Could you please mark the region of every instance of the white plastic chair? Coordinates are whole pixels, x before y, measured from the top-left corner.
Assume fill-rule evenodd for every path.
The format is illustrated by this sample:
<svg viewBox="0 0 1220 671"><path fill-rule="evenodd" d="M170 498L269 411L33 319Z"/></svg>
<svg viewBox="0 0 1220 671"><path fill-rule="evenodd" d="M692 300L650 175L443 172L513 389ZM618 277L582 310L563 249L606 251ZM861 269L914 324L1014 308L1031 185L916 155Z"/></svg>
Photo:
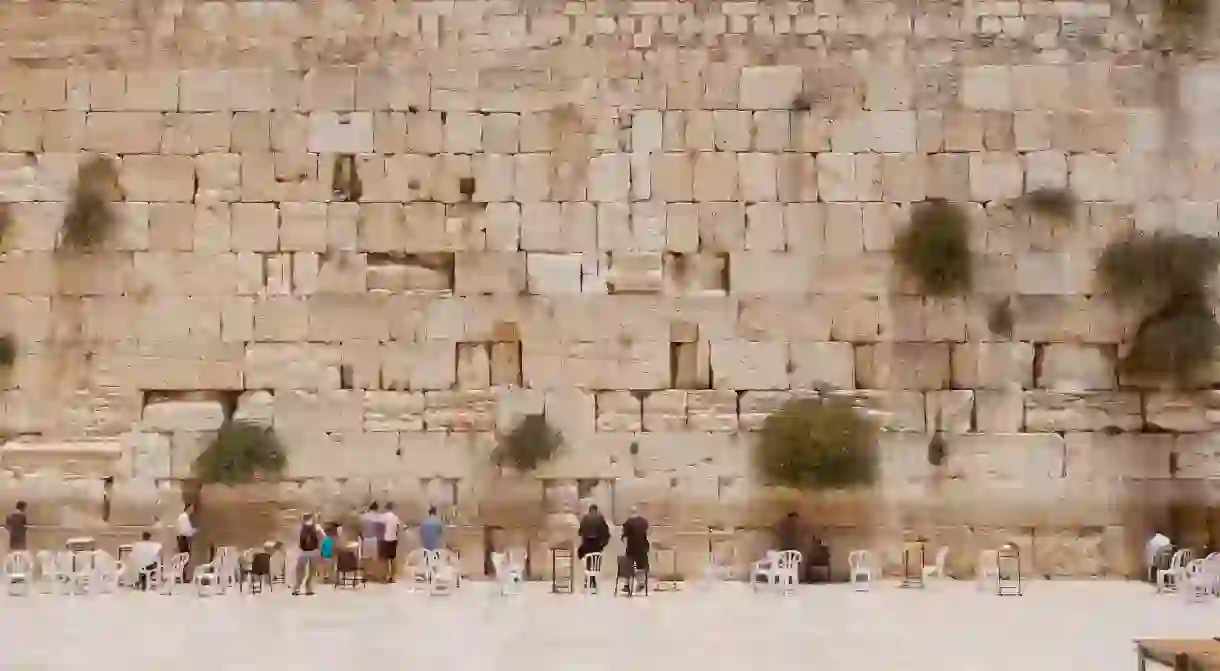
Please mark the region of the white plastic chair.
<svg viewBox="0 0 1220 671"><path fill-rule="evenodd" d="M985 590L990 584L994 584L998 586L1000 577L999 568L998 551L994 550L983 550L980 553L976 569L977 587L980 591Z"/></svg>
<svg viewBox="0 0 1220 671"><path fill-rule="evenodd" d="M118 589L120 579L125 569L124 563L117 560L105 550L97 550L92 553L92 559L90 568L91 572L89 583L90 590L95 593L112 593Z"/></svg>
<svg viewBox="0 0 1220 671"><path fill-rule="evenodd" d="M454 588L460 588L462 581L461 568L458 556L453 552L447 549L435 550L435 556L438 561L442 565L452 568L454 572Z"/></svg>
<svg viewBox="0 0 1220 671"><path fill-rule="evenodd" d="M415 589L420 583L427 583L431 577L431 568L429 562L429 556L427 551L422 549L415 549L407 554L404 561L404 568L406 576L411 587L411 589Z"/></svg>
<svg viewBox="0 0 1220 671"><path fill-rule="evenodd" d="M1220 594L1220 552L1213 552L1204 559L1204 570L1209 583L1212 595Z"/></svg>
<svg viewBox="0 0 1220 671"><path fill-rule="evenodd" d="M600 588L603 562L603 554L600 552L593 552L585 555L582 564L583 570L582 587L582 591L598 593Z"/></svg>
<svg viewBox="0 0 1220 671"><path fill-rule="evenodd" d="M236 548L229 546L223 546L218 549L213 561L196 568L194 579L200 596L206 596L209 587L214 593L222 594L235 583L236 562L237 558Z"/></svg>
<svg viewBox="0 0 1220 671"><path fill-rule="evenodd" d="M1157 579L1157 593L1175 592L1179 584L1186 576L1186 567L1194 558L1194 552L1189 549L1179 549L1172 555L1169 568L1159 573Z"/></svg>
<svg viewBox="0 0 1220 671"><path fill-rule="evenodd" d="M58 571L55 560L55 555L51 552L47 550L41 550L36 555L36 561L38 570L37 581L39 592L43 594L50 594L58 590L61 584L61 578Z"/></svg>
<svg viewBox="0 0 1220 671"><path fill-rule="evenodd" d="M33 571L34 565L33 559L27 552L21 551L8 553L3 564L3 579L6 586L6 590L9 595L28 595L31 583L34 577Z"/></svg>
<svg viewBox="0 0 1220 671"><path fill-rule="evenodd" d="M157 583L150 582L149 589L158 589L164 594L171 595L176 584L185 584L185 570L190 558L189 553L177 553L167 563L163 563L160 569ZM154 572L155 577L158 572Z"/></svg>
<svg viewBox="0 0 1220 671"><path fill-rule="evenodd" d="M67 588L70 595L87 595L91 592L94 575L93 567L94 557L92 551L62 551L57 554L55 559L59 572L63 578L63 586Z"/></svg>
<svg viewBox="0 0 1220 671"><path fill-rule="evenodd" d="M506 553L494 552L491 556L496 579L500 595L505 596L519 594L523 580L521 572L511 565Z"/></svg>
<svg viewBox="0 0 1220 671"><path fill-rule="evenodd" d="M786 550L779 553L777 563L773 569L774 587L786 594L790 594L799 583L799 567L802 560L801 552L794 550Z"/></svg>
<svg viewBox="0 0 1220 671"><path fill-rule="evenodd" d="M438 550L425 551L430 569L430 594L434 596L441 595L450 595L458 588L459 576L457 568L450 560L449 552Z"/></svg>
<svg viewBox="0 0 1220 671"><path fill-rule="evenodd" d="M855 591L869 591L875 578L871 553L867 550L854 550L848 555L849 573L849 579Z"/></svg>
<svg viewBox="0 0 1220 671"><path fill-rule="evenodd" d="M945 569L945 565L949 550L948 546L943 546L937 552L933 565L923 567L922 574L924 580L927 581L933 578L942 579L946 578Z"/></svg>
<svg viewBox="0 0 1220 671"><path fill-rule="evenodd" d="M772 550L768 550L763 559L752 564L749 578L752 589L757 590L760 581L767 586L771 586L774 581L773 571L778 561L779 552Z"/></svg>
<svg viewBox="0 0 1220 671"><path fill-rule="evenodd" d="M1211 586L1206 569L1206 563L1204 559L1194 559L1187 565L1178 585L1178 590L1187 601L1198 603L1210 596Z"/></svg>

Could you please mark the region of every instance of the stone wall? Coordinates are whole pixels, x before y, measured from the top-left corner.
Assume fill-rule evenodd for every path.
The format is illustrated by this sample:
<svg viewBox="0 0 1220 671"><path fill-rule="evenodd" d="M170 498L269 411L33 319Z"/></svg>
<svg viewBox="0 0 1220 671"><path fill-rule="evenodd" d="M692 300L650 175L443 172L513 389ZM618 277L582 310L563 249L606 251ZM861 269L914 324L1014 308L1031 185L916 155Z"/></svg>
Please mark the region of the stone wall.
<svg viewBox="0 0 1220 671"><path fill-rule="evenodd" d="M833 494L799 502L841 556L858 545L893 553L904 528L952 544L954 570L969 570L979 548L1014 539L1028 549L1032 574L1099 574L1129 571L1128 539L1145 525L1127 478L1204 478L1216 475L1216 391L1188 395L1120 386L1114 366L1131 319L1094 294L1094 264L1105 242L1131 228L1215 233L1218 221L1220 148L1209 120L1220 106L1220 69L1192 53L1165 65L1157 2L723 2L500 0L300 2L96 0L0 6L0 201L12 203L0 266L0 329L15 336L19 356L5 378L0 425L14 439L0 453L0 507L21 496L31 500L37 540L85 530L116 539L173 517L193 458L229 415L272 423L291 449L288 482L260 487L256 499L339 514L372 498L396 500L410 521L430 502L446 507L467 547L481 547L484 523L526 534L582 500L601 500L618 520L639 503L689 562L724 537L748 560L789 500L752 482L747 450L764 415L793 393L846 393L884 419L882 480L872 493ZM961 202L971 214L978 291L963 299L924 299L896 274L889 251L913 204L932 197ZM119 166L118 227L90 254L56 248L79 164L102 153ZM533 479L499 477L486 463L496 435L527 412L542 412L567 438L567 451ZM1054 226L1015 205L1021 194L1042 187L1069 187L1081 201L1074 226ZM1016 318L1012 339L990 332L988 311L1009 298ZM929 463L928 438L939 426L949 438L945 462Z"/></svg>

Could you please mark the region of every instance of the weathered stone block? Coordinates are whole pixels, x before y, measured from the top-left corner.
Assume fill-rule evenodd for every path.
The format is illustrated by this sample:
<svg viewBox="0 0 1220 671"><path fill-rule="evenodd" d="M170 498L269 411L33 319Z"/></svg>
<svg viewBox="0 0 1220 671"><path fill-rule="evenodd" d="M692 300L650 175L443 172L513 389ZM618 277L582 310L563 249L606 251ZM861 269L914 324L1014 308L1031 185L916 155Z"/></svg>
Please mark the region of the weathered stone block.
<svg viewBox="0 0 1220 671"><path fill-rule="evenodd" d="M1029 431L1094 431L1111 430L1134 431L1144 427L1139 394L1122 392L1078 392L1026 391L1025 395L1025 425Z"/></svg>
<svg viewBox="0 0 1220 671"><path fill-rule="evenodd" d="M1066 391L1112 389L1116 384L1114 365L1115 354L1112 347L1064 344L1048 344L1042 351L1041 366L1037 376L1036 385L1050 389Z"/></svg>
<svg viewBox="0 0 1220 671"><path fill-rule="evenodd" d="M717 388L742 389L783 389L788 387L788 348L781 342L731 341L725 340L711 342L711 365L713 386Z"/></svg>
<svg viewBox="0 0 1220 671"><path fill-rule="evenodd" d="M157 432L192 431L210 431L219 429L225 419L225 410L218 401L163 401L151 403L144 407L141 425L142 430Z"/></svg>
<svg viewBox="0 0 1220 671"><path fill-rule="evenodd" d="M874 389L941 389L949 386L950 352L948 343L906 343L889 343L856 347L855 352L858 387Z"/></svg>

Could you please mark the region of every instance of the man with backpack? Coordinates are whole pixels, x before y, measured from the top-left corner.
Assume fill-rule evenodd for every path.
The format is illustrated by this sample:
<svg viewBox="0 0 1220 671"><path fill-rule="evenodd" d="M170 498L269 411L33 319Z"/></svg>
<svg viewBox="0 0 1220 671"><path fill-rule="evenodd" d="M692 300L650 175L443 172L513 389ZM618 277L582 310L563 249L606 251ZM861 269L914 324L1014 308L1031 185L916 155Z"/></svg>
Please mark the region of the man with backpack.
<svg viewBox="0 0 1220 671"><path fill-rule="evenodd" d="M316 524L312 513L305 513L299 533L298 547L299 553L297 557L294 570L295 584L292 595L299 595L303 586L306 595L313 595L313 578L316 573L321 554L320 550L322 538L321 528Z"/></svg>

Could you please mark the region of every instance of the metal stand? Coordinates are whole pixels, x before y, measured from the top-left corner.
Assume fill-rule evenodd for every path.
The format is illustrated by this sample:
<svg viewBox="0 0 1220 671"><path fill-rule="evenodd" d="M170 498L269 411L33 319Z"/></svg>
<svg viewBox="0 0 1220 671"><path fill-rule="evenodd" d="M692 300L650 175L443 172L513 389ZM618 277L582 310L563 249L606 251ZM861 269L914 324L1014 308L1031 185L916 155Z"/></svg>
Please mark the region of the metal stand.
<svg viewBox="0 0 1220 671"><path fill-rule="evenodd" d="M575 559L573 550L569 547L554 547L550 549L552 562L551 591L556 594L562 593L572 594L574 589ZM561 575L559 571L560 565L560 558L566 560L566 573Z"/></svg>
<svg viewBox="0 0 1220 671"><path fill-rule="evenodd" d="M925 563L925 554L926 542L922 539L904 542L902 554L903 570L903 579L900 587L924 589L923 570ZM916 563L912 567L912 562Z"/></svg>
<svg viewBox="0 0 1220 671"><path fill-rule="evenodd" d="M1019 547L1012 543L1008 543L1000 548L997 552L997 594L1001 596L1022 595L1021 572Z"/></svg>

